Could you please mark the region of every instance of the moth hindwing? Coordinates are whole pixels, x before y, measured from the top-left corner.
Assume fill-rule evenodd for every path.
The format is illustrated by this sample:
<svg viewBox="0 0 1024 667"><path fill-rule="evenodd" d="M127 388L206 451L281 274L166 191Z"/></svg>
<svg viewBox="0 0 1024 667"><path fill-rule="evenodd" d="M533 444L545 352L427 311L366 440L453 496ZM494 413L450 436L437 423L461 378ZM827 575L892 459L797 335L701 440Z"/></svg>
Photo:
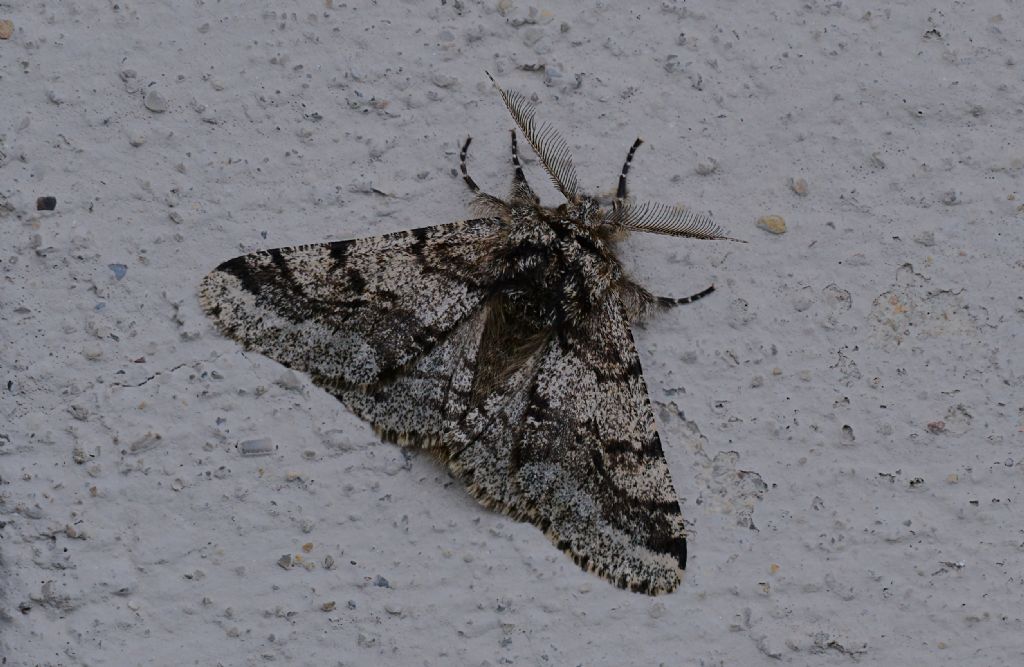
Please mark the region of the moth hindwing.
<svg viewBox="0 0 1024 667"><path fill-rule="evenodd" d="M656 310L702 298L714 287L682 299L656 297L629 278L616 256L615 243L629 229L704 239L723 239L721 230L703 216L675 207L628 203L626 178L639 138L630 148L611 209L603 208L594 197L582 194L567 144L550 125L537 122L535 110L521 94L498 89L515 122L566 201L556 208L543 206L523 175L512 130L513 183L507 200L482 192L466 171L467 138L459 165L483 217L381 236L260 251L224 262L202 280L201 305L225 334L291 368L308 373L314 383L335 395L388 440L434 453L483 505L533 523L581 566L631 590L654 594L675 590L687 561L684 523L654 420L630 326Z"/></svg>

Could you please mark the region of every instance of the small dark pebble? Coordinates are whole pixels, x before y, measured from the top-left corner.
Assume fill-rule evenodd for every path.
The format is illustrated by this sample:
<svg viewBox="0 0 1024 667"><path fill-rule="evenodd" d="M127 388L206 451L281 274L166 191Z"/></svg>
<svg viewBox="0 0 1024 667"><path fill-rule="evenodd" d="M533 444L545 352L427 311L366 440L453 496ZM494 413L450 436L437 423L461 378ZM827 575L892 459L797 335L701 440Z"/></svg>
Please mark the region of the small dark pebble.
<svg viewBox="0 0 1024 667"><path fill-rule="evenodd" d="M51 196L38 197L36 203L37 210L43 210L50 211L55 210L57 201L55 197Z"/></svg>
<svg viewBox="0 0 1024 667"><path fill-rule="evenodd" d="M375 586L387 588L391 588L390 587L388 580L378 574L374 582Z"/></svg>

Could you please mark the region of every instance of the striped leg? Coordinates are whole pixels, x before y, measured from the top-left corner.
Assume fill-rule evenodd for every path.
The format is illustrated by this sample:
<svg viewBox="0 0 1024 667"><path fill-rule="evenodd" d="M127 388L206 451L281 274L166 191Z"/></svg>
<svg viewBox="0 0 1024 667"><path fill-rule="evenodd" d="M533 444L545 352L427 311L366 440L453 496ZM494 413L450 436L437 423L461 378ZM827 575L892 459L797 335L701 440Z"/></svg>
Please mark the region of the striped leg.
<svg viewBox="0 0 1024 667"><path fill-rule="evenodd" d="M659 305L666 308L692 303L707 296L712 293L716 288L712 285L702 291L687 297L680 298L666 297L656 297Z"/></svg>
<svg viewBox="0 0 1024 667"><path fill-rule="evenodd" d="M633 144L630 149L621 171L618 182L618 186L616 196L616 205L621 207L627 195L627 176L630 168L631 162L638 147L643 143L642 139L638 137Z"/></svg>
<svg viewBox="0 0 1024 667"><path fill-rule="evenodd" d="M515 172L512 190L512 199L514 202L531 204L535 205L539 203L539 198L529 185L525 178L518 155L517 138L515 129L511 129L511 143L512 161L515 168Z"/></svg>
<svg viewBox="0 0 1024 667"><path fill-rule="evenodd" d="M519 160L517 144L517 138L515 129L510 130L511 138L511 145L512 161L515 168L515 181L525 183L526 179Z"/></svg>
<svg viewBox="0 0 1024 667"><path fill-rule="evenodd" d="M462 147L460 154L460 169L465 182L471 191L475 194L480 194L480 188L468 174L466 163L467 152L473 138L469 135Z"/></svg>

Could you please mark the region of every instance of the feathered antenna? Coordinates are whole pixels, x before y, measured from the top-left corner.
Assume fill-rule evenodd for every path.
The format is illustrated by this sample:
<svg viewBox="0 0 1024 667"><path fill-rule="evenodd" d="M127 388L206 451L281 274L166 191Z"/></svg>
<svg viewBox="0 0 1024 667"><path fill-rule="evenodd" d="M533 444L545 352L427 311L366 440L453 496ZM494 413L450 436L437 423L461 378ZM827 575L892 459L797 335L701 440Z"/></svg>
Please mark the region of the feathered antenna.
<svg viewBox="0 0 1024 667"><path fill-rule="evenodd" d="M538 123L536 119L536 111L522 93L502 89L491 75L485 72L499 92L511 115L538 156L555 186L570 202L579 201L579 190L575 168L566 142L553 127L546 123Z"/></svg>
<svg viewBox="0 0 1024 667"><path fill-rule="evenodd" d="M610 223L631 230L707 240L727 240L741 242L745 241L725 236L724 231L708 217L683 207L648 202L638 205L617 202Z"/></svg>

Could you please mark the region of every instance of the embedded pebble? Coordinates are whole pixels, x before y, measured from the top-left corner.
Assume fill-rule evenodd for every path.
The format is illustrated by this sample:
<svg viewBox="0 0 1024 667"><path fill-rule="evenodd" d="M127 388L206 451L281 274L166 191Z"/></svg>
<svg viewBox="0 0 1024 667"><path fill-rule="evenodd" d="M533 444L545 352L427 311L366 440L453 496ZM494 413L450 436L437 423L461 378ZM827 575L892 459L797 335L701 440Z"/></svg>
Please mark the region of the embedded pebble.
<svg viewBox="0 0 1024 667"><path fill-rule="evenodd" d="M284 554L277 560L277 564L283 569L290 569L292 566L292 558L291 554Z"/></svg>
<svg viewBox="0 0 1024 667"><path fill-rule="evenodd" d="M529 28L524 33L523 38L523 42L527 47L532 47L544 37L544 32L537 28Z"/></svg>
<svg viewBox="0 0 1024 667"><path fill-rule="evenodd" d="M335 610L336 606L336 601L330 601L322 604L320 608L324 612L330 612Z"/></svg>
<svg viewBox="0 0 1024 667"><path fill-rule="evenodd" d="M99 345L93 344L83 346L82 353L85 358L91 361L96 361L102 359L104 355L103 349Z"/></svg>
<svg viewBox="0 0 1024 667"><path fill-rule="evenodd" d="M167 101L156 89L152 89L145 95L144 102L145 107L151 111L158 113L166 112L167 108Z"/></svg>
<svg viewBox="0 0 1024 667"><path fill-rule="evenodd" d="M786 233L786 224L783 218L777 215L766 215L759 218L756 223L758 227L773 234L780 235Z"/></svg>
<svg viewBox="0 0 1024 667"><path fill-rule="evenodd" d="M112 263L108 264L108 268L112 271L116 280L120 281L126 275L127 269L126 265L118 263Z"/></svg>
<svg viewBox="0 0 1024 667"><path fill-rule="evenodd" d="M916 243L926 247L931 247L935 245L935 237L933 231L928 230L914 236L913 239Z"/></svg>
<svg viewBox="0 0 1024 667"><path fill-rule="evenodd" d="M257 456L270 454L274 451L275 447L271 438L261 438L244 441L239 444L239 448L243 456Z"/></svg>
<svg viewBox="0 0 1024 667"><path fill-rule="evenodd" d="M845 445L854 444L855 438L852 427L844 424L841 429L840 439L840 443Z"/></svg>
<svg viewBox="0 0 1024 667"><path fill-rule="evenodd" d="M0 39L7 40L13 35L14 25L12 21L7 19L2 19L0 22Z"/></svg>
<svg viewBox="0 0 1024 667"><path fill-rule="evenodd" d="M440 88L451 88L459 81L454 77L437 72L431 75L431 82L436 86Z"/></svg>
<svg viewBox="0 0 1024 667"><path fill-rule="evenodd" d="M57 202L56 198L52 196L43 196L36 199L36 209L40 211L50 211L55 210Z"/></svg>
<svg viewBox="0 0 1024 667"><path fill-rule="evenodd" d="M789 185L793 192L800 196L806 196L808 190L808 186L806 180L802 178L795 178L797 179L790 178Z"/></svg>
<svg viewBox="0 0 1024 667"><path fill-rule="evenodd" d="M131 133L128 138L130 145L134 147L139 147L145 144L146 140L145 136L139 133Z"/></svg>
<svg viewBox="0 0 1024 667"><path fill-rule="evenodd" d="M378 587L389 588L391 587L387 579L380 575L377 575L374 581L374 585Z"/></svg>
<svg viewBox="0 0 1024 667"><path fill-rule="evenodd" d="M707 161L698 163L695 170L698 175L705 176L713 174L718 170L719 164L715 159L709 157Z"/></svg>
<svg viewBox="0 0 1024 667"><path fill-rule="evenodd" d="M401 615L405 609L400 605L389 602L384 605L385 610L388 614L395 615Z"/></svg>
<svg viewBox="0 0 1024 667"><path fill-rule="evenodd" d="M162 440L161 434L149 431L144 434L132 442L128 447L128 451L133 454L138 454L149 450L157 446Z"/></svg>

